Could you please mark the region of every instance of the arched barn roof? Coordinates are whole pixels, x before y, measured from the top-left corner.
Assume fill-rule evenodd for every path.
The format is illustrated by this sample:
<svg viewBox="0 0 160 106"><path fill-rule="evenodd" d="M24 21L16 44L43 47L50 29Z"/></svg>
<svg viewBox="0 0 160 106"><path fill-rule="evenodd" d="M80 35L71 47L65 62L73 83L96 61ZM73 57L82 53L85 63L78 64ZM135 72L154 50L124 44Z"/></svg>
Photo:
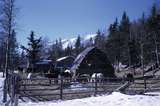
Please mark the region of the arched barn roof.
<svg viewBox="0 0 160 106"><path fill-rule="evenodd" d="M99 49L95 47L89 47L87 48L78 55L73 63L72 68L71 66L71 71L75 74L76 74L78 69L78 72L85 74L85 72L88 73L92 73L92 69L93 70L98 72L99 69L104 71L105 70L109 71L107 72L113 71L113 75L114 73L114 69L110 63L105 53ZM83 71L84 70L86 71Z"/></svg>
<svg viewBox="0 0 160 106"><path fill-rule="evenodd" d="M91 50L95 48L96 47L89 47L87 48L78 55L73 63L73 67L72 65L71 69L73 71L75 70L78 69L78 67L86 56Z"/></svg>

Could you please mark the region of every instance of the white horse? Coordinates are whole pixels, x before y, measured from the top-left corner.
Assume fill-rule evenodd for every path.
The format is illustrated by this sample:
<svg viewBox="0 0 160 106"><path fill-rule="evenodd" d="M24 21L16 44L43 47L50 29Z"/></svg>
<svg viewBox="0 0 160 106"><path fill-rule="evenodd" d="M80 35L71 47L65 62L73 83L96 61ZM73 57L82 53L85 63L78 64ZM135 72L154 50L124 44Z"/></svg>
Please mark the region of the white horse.
<svg viewBox="0 0 160 106"><path fill-rule="evenodd" d="M91 81L90 79L91 82L95 82L96 79L97 81L98 82L102 82L103 78L104 77L102 73L93 73L91 77Z"/></svg>

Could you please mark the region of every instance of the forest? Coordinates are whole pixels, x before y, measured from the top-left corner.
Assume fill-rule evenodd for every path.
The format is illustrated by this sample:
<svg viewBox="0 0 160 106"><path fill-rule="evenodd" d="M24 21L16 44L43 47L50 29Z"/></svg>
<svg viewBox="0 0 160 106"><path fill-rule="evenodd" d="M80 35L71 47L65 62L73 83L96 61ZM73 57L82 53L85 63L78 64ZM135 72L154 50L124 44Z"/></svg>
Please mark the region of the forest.
<svg viewBox="0 0 160 106"><path fill-rule="evenodd" d="M121 19L115 18L115 21L110 24L108 28L100 29L96 32L96 37L90 39L90 42L85 45L82 44L81 39L81 35L78 35L75 44L72 48L69 44L67 48L63 49L62 45L62 38L58 38L58 39L51 43L46 39L40 35L36 35L36 32L32 31L28 37L28 41L27 45L19 44L17 40L16 21L17 9L15 4L15 0L6 0L6 3L2 0L0 4L1 5L0 9L2 10L0 13L0 65L1 71L8 69L17 69L17 66L27 64L27 62L34 63L40 60L45 59L53 60L54 61L59 58L65 56L76 56L86 48L92 46L94 46L100 49L106 53L113 66L116 65L123 64L132 67L138 67L150 64L151 63L155 63L160 64L159 54L160 50L160 7L155 3L150 8L149 13L142 13L142 15L138 20L131 21L125 10L122 14Z"/></svg>

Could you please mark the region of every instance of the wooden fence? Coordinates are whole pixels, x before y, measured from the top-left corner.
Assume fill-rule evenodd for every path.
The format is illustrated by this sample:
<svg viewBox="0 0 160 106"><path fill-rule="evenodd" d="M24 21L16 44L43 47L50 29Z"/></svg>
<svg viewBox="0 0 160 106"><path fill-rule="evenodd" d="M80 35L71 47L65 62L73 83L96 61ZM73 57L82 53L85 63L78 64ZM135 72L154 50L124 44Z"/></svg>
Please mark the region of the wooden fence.
<svg viewBox="0 0 160 106"><path fill-rule="evenodd" d="M8 93L11 99L11 104L18 105L18 99L20 99L23 101L27 101L27 99L29 99L33 101L45 101L62 99L64 100L68 99L81 98L88 97L93 95L94 96L98 94L110 93L125 83L125 80L121 79L113 78L80 78L76 79L66 78L60 77L62 78L41 78L27 79L21 78L16 74L9 74L8 79Z"/></svg>
<svg viewBox="0 0 160 106"><path fill-rule="evenodd" d="M19 90L20 98L25 101L24 97L30 98L31 100L35 101L39 101L63 99L70 99L87 97L92 95L96 96L94 95L105 93L110 93L125 83L122 79L110 78L96 78L91 80L93 81L88 81L84 78L73 79L65 78L61 78L59 79L21 79L19 82Z"/></svg>
<svg viewBox="0 0 160 106"><path fill-rule="evenodd" d="M19 91L18 90L19 86L18 83L19 85L19 80L20 80L17 74L13 73L9 73L7 77L9 78L7 79L5 79L4 84L4 88L3 92L4 90L3 97L3 101L5 104L5 106L9 106L9 104L12 106L18 106L18 102L19 96L18 98ZM7 99L7 97L8 96L11 98Z"/></svg>
<svg viewBox="0 0 160 106"><path fill-rule="evenodd" d="M10 75L9 74L8 84L9 84L8 88L8 92L11 98L11 104L12 104L16 106L18 105L18 99L20 99L25 102L29 99L36 102L41 101L46 101L62 99L64 100L69 99L81 98L103 94L110 93L114 91L119 91L127 93L143 93L147 91L160 91L160 76L148 77L143 77L137 78L130 80L132 79L108 78L82 78L74 79L66 78L60 77L62 78L44 78L24 79L20 78L18 75L14 74Z"/></svg>
<svg viewBox="0 0 160 106"><path fill-rule="evenodd" d="M132 93L136 94L134 93L138 94L142 94L146 92L149 92L160 91L160 76L144 76L146 77L136 78L135 77L134 82L131 83L129 87L125 90L125 92L131 94L131 93L134 94Z"/></svg>

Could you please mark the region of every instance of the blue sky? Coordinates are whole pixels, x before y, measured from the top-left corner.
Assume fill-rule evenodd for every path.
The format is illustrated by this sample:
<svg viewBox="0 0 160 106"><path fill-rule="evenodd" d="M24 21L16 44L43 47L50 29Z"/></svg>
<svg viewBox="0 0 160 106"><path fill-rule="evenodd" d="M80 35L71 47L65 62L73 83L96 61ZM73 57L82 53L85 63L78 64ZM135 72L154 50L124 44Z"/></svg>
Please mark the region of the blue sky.
<svg viewBox="0 0 160 106"><path fill-rule="evenodd" d="M102 30L106 30L107 29L109 24L110 24L114 21L116 17L121 18L123 11L126 11L131 20L134 20L141 16L142 12L144 12L148 13L154 1L155 0L17 0L17 6L19 10L17 18L17 35L19 43L24 44L27 42L26 37L29 36L31 30L35 31L35 33L39 36L47 37L50 41L54 41L57 37L57 39L61 37L62 39L67 38L69 38L77 36L78 34L82 35L82 36L86 34L95 33L98 29Z"/></svg>

